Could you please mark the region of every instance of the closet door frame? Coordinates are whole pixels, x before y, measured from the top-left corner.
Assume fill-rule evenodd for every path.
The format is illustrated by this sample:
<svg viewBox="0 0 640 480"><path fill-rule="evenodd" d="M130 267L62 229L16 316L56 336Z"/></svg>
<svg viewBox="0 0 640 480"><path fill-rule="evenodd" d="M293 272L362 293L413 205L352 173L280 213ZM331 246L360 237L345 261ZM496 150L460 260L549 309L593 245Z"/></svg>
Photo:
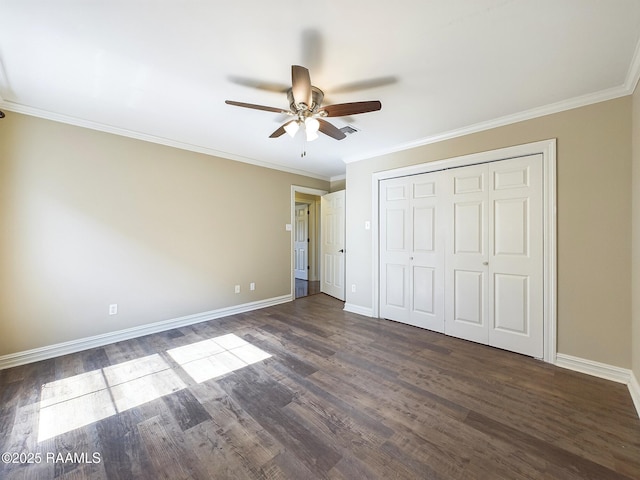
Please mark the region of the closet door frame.
<svg viewBox="0 0 640 480"><path fill-rule="evenodd" d="M544 284L543 303L544 354L542 359L549 363L555 363L557 350L557 247L556 200L557 196L556 175L556 138L532 143L425 163L376 173L372 174L372 220L372 263L373 267L372 284L373 299L372 316L379 319L380 305L380 291L379 211L379 195L380 181L387 179L503 160L538 154L542 154L543 174L543 226L544 230L543 245L543 280Z"/></svg>

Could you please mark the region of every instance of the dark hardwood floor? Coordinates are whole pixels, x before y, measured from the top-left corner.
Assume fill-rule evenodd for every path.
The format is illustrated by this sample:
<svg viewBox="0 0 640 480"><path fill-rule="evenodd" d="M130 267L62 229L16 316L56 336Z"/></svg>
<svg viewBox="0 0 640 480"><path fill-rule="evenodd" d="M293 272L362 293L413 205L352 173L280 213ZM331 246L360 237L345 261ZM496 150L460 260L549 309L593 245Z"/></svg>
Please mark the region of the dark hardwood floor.
<svg viewBox="0 0 640 480"><path fill-rule="evenodd" d="M7 452L0 463L1 479L289 479L640 479L640 423L626 386L558 368L529 358L388 321L367 318L342 311L343 303L322 294L258 311L233 316L15 368L0 371L0 452Z"/></svg>
<svg viewBox="0 0 640 480"><path fill-rule="evenodd" d="M320 281L309 281L296 278L295 281L295 299L300 298L320 293Z"/></svg>

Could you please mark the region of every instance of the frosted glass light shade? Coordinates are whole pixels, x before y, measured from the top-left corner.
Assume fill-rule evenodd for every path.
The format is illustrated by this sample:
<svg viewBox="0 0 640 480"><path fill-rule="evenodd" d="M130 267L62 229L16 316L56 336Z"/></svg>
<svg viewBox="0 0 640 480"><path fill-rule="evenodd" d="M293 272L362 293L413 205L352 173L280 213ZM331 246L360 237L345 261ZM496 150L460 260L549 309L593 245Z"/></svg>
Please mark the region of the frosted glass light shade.
<svg viewBox="0 0 640 480"><path fill-rule="evenodd" d="M299 124L298 121L292 121L283 127L287 134L288 134L293 138L297 132L299 128Z"/></svg>
<svg viewBox="0 0 640 480"><path fill-rule="evenodd" d="M307 117L305 121L305 125L306 135L307 141L312 141L318 138L318 134L317 133L319 129L320 125L319 121L316 119L311 117Z"/></svg>

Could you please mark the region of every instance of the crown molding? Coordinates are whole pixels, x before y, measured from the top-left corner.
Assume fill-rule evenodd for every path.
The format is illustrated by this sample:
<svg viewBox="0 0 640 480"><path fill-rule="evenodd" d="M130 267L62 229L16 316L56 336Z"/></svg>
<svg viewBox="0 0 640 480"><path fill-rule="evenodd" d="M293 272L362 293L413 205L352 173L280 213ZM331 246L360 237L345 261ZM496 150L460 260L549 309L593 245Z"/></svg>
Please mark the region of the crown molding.
<svg viewBox="0 0 640 480"><path fill-rule="evenodd" d="M388 149L375 151L362 156L352 156L343 160L348 164L359 161L410 149L484 131L524 121L585 106L629 95L634 92L626 85L619 86L547 105L508 115L430 136L414 141L399 144ZM640 62L638 62L638 72L640 75Z"/></svg>
<svg viewBox="0 0 640 480"><path fill-rule="evenodd" d="M89 129L117 135L166 146L240 162L293 174L300 175L330 182L330 177L307 171L282 166L205 147L193 144L177 141L163 137L155 136L96 122L39 109L4 100L0 96L0 107L13 112L45 119Z"/></svg>
<svg viewBox="0 0 640 480"><path fill-rule="evenodd" d="M633 94L635 90L640 79L640 39L636 46L632 60L629 67L624 85L625 90L627 91L629 95Z"/></svg>

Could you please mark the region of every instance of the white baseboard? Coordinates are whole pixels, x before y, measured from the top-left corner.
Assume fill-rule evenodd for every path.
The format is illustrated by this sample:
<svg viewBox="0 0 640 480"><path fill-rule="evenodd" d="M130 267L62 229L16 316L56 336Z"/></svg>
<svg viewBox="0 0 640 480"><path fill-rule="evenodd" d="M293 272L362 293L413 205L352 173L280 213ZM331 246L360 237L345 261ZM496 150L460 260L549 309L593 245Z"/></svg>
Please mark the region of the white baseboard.
<svg viewBox="0 0 640 480"><path fill-rule="evenodd" d="M117 331L70 341L11 354L0 356L0 370L77 352L121 341L161 332L206 321L263 308L292 301L292 294L282 296L204 312Z"/></svg>
<svg viewBox="0 0 640 480"><path fill-rule="evenodd" d="M587 374L627 385L636 410L640 418L640 384L634 374L631 370L613 366L581 358L563 354L557 354L555 363L557 366Z"/></svg>
<svg viewBox="0 0 640 480"><path fill-rule="evenodd" d="M629 390L637 412L640 418L640 383L637 377L636 377L632 371L630 381L628 385Z"/></svg>
<svg viewBox="0 0 640 480"><path fill-rule="evenodd" d="M343 310L348 312L353 313L359 314L364 316L373 317L373 310L372 308L364 307L352 304L346 303L345 304Z"/></svg>
<svg viewBox="0 0 640 480"><path fill-rule="evenodd" d="M555 364L560 367L565 368L587 374L616 382L625 384L629 384L631 375L631 370L573 356L557 353Z"/></svg>

